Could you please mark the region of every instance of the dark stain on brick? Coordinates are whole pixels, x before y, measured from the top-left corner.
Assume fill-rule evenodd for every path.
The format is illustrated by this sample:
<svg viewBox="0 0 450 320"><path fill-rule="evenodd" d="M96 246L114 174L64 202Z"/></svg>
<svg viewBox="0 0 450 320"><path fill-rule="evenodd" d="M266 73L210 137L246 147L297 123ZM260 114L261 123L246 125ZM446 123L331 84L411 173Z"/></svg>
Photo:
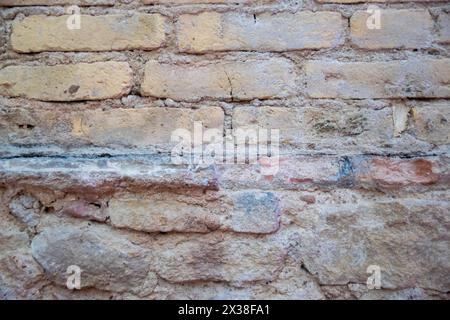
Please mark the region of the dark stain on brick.
<svg viewBox="0 0 450 320"><path fill-rule="evenodd" d="M339 184L343 185L344 186L352 186L354 183L354 167L350 157L346 156L344 156L339 159L339 171L338 178Z"/></svg>
<svg viewBox="0 0 450 320"><path fill-rule="evenodd" d="M247 192L242 194L236 199L236 203L235 205L237 210L245 211L245 214L258 216L262 212L279 212L279 202L277 197L271 192L265 192L256 197L256 194L252 192Z"/></svg>
<svg viewBox="0 0 450 320"><path fill-rule="evenodd" d="M76 85L71 85L68 89L68 90L70 94L74 94L79 90L80 86Z"/></svg>

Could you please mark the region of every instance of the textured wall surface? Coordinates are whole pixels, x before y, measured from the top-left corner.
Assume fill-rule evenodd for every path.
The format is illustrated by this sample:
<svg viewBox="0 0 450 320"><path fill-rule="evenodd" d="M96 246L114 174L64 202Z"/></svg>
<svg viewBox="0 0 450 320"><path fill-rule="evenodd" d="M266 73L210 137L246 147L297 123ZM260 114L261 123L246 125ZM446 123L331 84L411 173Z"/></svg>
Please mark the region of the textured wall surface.
<svg viewBox="0 0 450 320"><path fill-rule="evenodd" d="M0 299L448 299L450 290L450 2L445 0L369 0L37 0L0 0ZM248 150L257 150L256 161L242 159L237 140L232 141L223 161L194 161L209 147L222 146L234 132L264 132L271 129L275 134L248 140ZM183 146L184 156L176 162L174 132L186 132L206 141L200 148L192 141ZM79 274L80 286L71 291L66 284ZM68 5L78 5L80 15L68 16ZM224 141L205 139L211 132L227 137ZM366 286L376 275L381 288ZM78 267L82 274L73 273L69 267ZM271 153L264 154L263 141Z"/></svg>

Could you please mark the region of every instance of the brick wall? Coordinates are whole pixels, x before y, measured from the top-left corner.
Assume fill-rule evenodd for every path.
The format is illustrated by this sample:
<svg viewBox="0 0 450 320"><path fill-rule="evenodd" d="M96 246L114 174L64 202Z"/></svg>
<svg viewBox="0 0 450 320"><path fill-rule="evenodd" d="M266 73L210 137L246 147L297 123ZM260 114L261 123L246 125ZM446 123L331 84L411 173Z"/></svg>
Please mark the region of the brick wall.
<svg viewBox="0 0 450 320"><path fill-rule="evenodd" d="M0 0L0 299L142 299L364 299L448 299L450 264L450 177L450 7L448 1L274 0ZM66 287L72 276L70 265L81 268L80 287L72 291ZM366 286L374 268L380 270L380 288ZM80 16L68 16L68 5L78 5ZM190 138L182 144L174 138L187 132ZM213 161L205 161L206 150L215 150ZM182 157L174 158L174 150L183 150ZM238 142L243 133L244 149Z"/></svg>

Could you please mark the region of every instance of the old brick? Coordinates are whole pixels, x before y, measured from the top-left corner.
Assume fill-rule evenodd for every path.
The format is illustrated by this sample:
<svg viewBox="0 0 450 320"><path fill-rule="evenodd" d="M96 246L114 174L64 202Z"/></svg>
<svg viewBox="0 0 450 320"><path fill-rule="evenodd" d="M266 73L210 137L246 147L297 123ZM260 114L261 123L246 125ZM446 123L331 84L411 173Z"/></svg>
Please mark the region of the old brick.
<svg viewBox="0 0 450 320"><path fill-rule="evenodd" d="M166 194L164 198L157 196L144 199L112 199L109 203L107 210L112 226L148 232L199 232L203 233L218 229L221 223L220 216L213 212L202 203L194 203L181 197Z"/></svg>
<svg viewBox="0 0 450 320"><path fill-rule="evenodd" d="M312 61L307 62L305 67L307 86L306 90L308 95L313 98L334 98L355 99L378 98L419 98L426 97L441 98L450 97L450 91L448 87L450 75L447 71L450 67L450 59L440 59L418 60L405 60L385 62L348 62Z"/></svg>
<svg viewBox="0 0 450 320"><path fill-rule="evenodd" d="M45 279L44 271L40 265L33 259L28 249L25 250L17 248L14 253L6 254L2 253L0 256L0 298L4 300L33 299L38 299L40 295L40 289L44 287Z"/></svg>
<svg viewBox="0 0 450 320"><path fill-rule="evenodd" d="M319 187L326 189L337 184L339 179L339 162L337 157L329 156L289 156L285 155L271 162L266 158L259 159L257 163L245 164L233 164L218 166L218 171L220 174L218 178L220 186L226 188L256 188L266 190L270 190L275 188L299 190L312 189ZM265 166L268 171L263 171ZM271 173L266 175L265 172Z"/></svg>
<svg viewBox="0 0 450 320"><path fill-rule="evenodd" d="M62 208L60 208L60 212L67 215L77 218L82 219L94 221L103 222L107 220L107 215L104 210L96 205L80 200L72 200L74 201L69 201L63 204Z"/></svg>
<svg viewBox="0 0 450 320"><path fill-rule="evenodd" d="M243 299L298 299L302 300L307 299L324 299L323 290L301 267L298 263L287 259L286 265L280 272L276 280L268 282L251 283L240 283L238 286L224 282L206 282L199 285L195 283L191 283L169 284L160 282L160 286L155 289L152 299L172 299L176 300L183 299L201 300L236 299L236 298Z"/></svg>
<svg viewBox="0 0 450 320"><path fill-rule="evenodd" d="M277 231L279 227L280 211L278 198L271 192L244 191L234 195L234 206L230 221L231 227L232 230L237 232L260 233L269 233Z"/></svg>
<svg viewBox="0 0 450 320"><path fill-rule="evenodd" d="M318 2L327 3L359 3L363 2L374 3L392 3L411 2L443 2L448 0L363 0L317 0Z"/></svg>
<svg viewBox="0 0 450 320"><path fill-rule="evenodd" d="M339 150L348 151L366 150L382 146L391 136L392 130L385 129L393 126L389 109L375 110L348 108L336 108L328 107L312 108L308 107L302 108L264 107L241 107L235 108L233 116L233 129L279 129L281 146L287 149L293 146L309 152L328 153Z"/></svg>
<svg viewBox="0 0 450 320"><path fill-rule="evenodd" d="M68 29L66 25L67 16L50 17L40 15L27 17L20 21L15 21L12 31L11 42L13 50L20 52L63 51L99 51L140 49L147 50L156 48L162 45L165 40L164 18L158 14L134 14L130 15L116 15L94 16L84 15L80 16L81 22L81 29L75 30Z"/></svg>
<svg viewBox="0 0 450 320"><path fill-rule="evenodd" d="M0 0L0 50L3 54L0 69L0 299L381 299L447 299L449 290L450 166L449 102L448 11L443 0L316 0L299 9L290 6L293 1L253 0ZM224 162L216 148L216 163L200 163L188 153L192 141L170 138L200 137L200 121L203 126L205 153L218 145L206 142L209 133L225 138ZM81 8L81 30L66 30L66 5L96 6ZM381 30L366 30L366 6L380 1ZM68 265L81 267L81 290L67 290ZM370 290L366 284L370 264L381 267L381 290ZM250 139L248 148L241 149L243 139L228 139L230 133L253 134L262 139L258 150ZM182 149L184 157L175 159L172 152ZM257 149L259 158L243 156Z"/></svg>
<svg viewBox="0 0 450 320"><path fill-rule="evenodd" d="M405 199L369 199L354 201L352 194L344 203L330 202L299 208L297 202L285 209L293 215L294 224L299 227L296 232L299 245L295 246L293 254L303 261L306 268L318 278L321 284L330 284L365 283L367 276L367 266L376 265L381 268L381 284L383 288L410 287L414 284L423 287L446 291L450 288L450 283L445 271L449 268L448 240L446 236L449 223L448 213L450 206L448 201L409 198Z"/></svg>
<svg viewBox="0 0 450 320"><path fill-rule="evenodd" d="M308 12L271 14L267 13L257 15L233 13L204 12L197 15L186 14L179 17L177 25L177 34L178 46L181 51L196 52L234 50L281 51L303 49L314 49L332 47L343 43L344 20L339 13L329 12Z"/></svg>
<svg viewBox="0 0 450 320"><path fill-rule="evenodd" d="M46 5L50 6L55 5L77 5L81 6L98 5L114 5L115 1L113 0L0 0L0 6L17 6L40 5Z"/></svg>
<svg viewBox="0 0 450 320"><path fill-rule="evenodd" d="M396 108L385 108L378 110L367 108L356 108L352 106L328 107L330 106L292 108L260 106L262 107L238 107L233 110L233 128L237 130L241 129L270 130L275 129L279 130L280 154L290 154L294 150L311 154L370 153L374 154L416 152L426 150L432 150L437 146L446 147L448 131L445 127L445 108L438 108L434 112L430 106L429 117L435 119L436 124L429 127L430 136L426 137L422 134L397 134L394 124L398 125L394 118ZM404 126L407 126L409 108L406 108L406 113Z"/></svg>
<svg viewBox="0 0 450 320"><path fill-rule="evenodd" d="M41 205L39 201L33 197L29 195L20 195L12 200L9 205L10 214L14 216L23 223L30 227L35 227L38 225L40 216L39 217L40 208L41 210Z"/></svg>
<svg viewBox="0 0 450 320"><path fill-rule="evenodd" d="M84 224L78 227L71 226L47 228L32 240L31 248L33 257L40 263L51 279L61 284L65 284L67 266L76 265L82 269L82 287L92 287L119 292L140 292L145 280L154 272L164 279L174 282L182 282L200 280L243 282L261 280L274 280L282 268L286 251L284 243L273 238L255 240L251 238L227 234L213 233L199 237L188 235L155 236L153 240L142 246L134 244L126 238L101 226L96 225L90 226Z"/></svg>
<svg viewBox="0 0 450 320"><path fill-rule="evenodd" d="M282 268L287 253L286 244L281 241L274 236L256 238L249 236L215 232L200 236L188 235L173 235L169 238L158 236L149 246L155 257L152 261L152 266L162 278L174 282L205 281L222 281L238 283L243 283L251 281L271 281L275 279Z"/></svg>
<svg viewBox="0 0 450 320"><path fill-rule="evenodd" d="M160 4L158 3L165 4L211 4L238 4L243 3L241 4L252 3L262 3L260 4L267 3L272 1L274 0L143 0L141 1L145 4Z"/></svg>
<svg viewBox="0 0 450 320"><path fill-rule="evenodd" d="M209 108L202 108L197 110L168 108L124 109L114 109L106 112L99 110L73 114L70 120L72 123L72 135L78 139L87 141L91 144L102 146L116 145L146 147L158 145L173 144L171 141L172 132L177 129L185 129L192 132L194 121L202 122L203 126L209 128L217 128L222 131L223 121L223 112L220 108L214 107Z"/></svg>
<svg viewBox="0 0 450 320"><path fill-rule="evenodd" d="M193 126L196 121L201 122L204 128L216 128L222 131L224 115L222 109L217 107L208 107L195 110L178 108L151 108L125 109L117 108L106 110L99 109L83 110L51 110L21 109L13 111L9 110L0 113L0 122L6 125L0 129L3 134L0 139L5 144L27 145L34 144L56 146L67 148L93 147L118 148L133 148L138 147L143 149L160 148L169 151L177 141L171 141L171 135L175 129L186 129L193 133ZM26 129L27 125L33 129Z"/></svg>
<svg viewBox="0 0 450 320"><path fill-rule="evenodd" d="M129 157L96 158L67 157L63 159L40 157L38 162L32 157L20 157L0 161L0 185L18 184L63 191L95 196L95 195L115 192L119 189L126 188L133 191L156 187L171 188L214 189L218 188L216 173L214 169L210 167L193 169L187 166L180 165L176 166L171 164L169 159L155 159L151 157Z"/></svg>
<svg viewBox="0 0 450 320"><path fill-rule="evenodd" d="M161 63L152 60L146 63L145 74L141 89L142 95L186 101L195 101L204 98L211 98L237 100L244 100L288 97L294 93L295 79L293 65L288 60L280 58L266 59L248 58L245 62L233 61L211 61L201 64L192 64L180 65Z"/></svg>
<svg viewBox="0 0 450 320"><path fill-rule="evenodd" d="M142 198L136 197L111 199L106 213L110 218L111 224L116 227L148 232L194 232L205 233L217 230L251 233L270 233L276 231L279 226L279 207L277 198L272 192L245 191L229 194L230 199L209 203L193 196L186 196L163 193Z"/></svg>
<svg viewBox="0 0 450 320"><path fill-rule="evenodd" d="M98 62L94 63L82 63L66 65L44 66L9 66L0 70L0 94L13 97L22 97L32 99L48 101L65 101L88 100L97 100L111 98L116 98L127 94L130 90L132 82L132 71L128 64L123 62Z"/></svg>
<svg viewBox="0 0 450 320"><path fill-rule="evenodd" d="M368 19L371 14L365 11L358 11L353 14L350 21L351 39L354 44L361 48L373 49L394 48L421 48L430 46L432 41L433 23L432 17L427 10L380 10L380 29L369 29L366 24Z"/></svg>
<svg viewBox="0 0 450 320"><path fill-rule="evenodd" d="M426 103L423 105L413 108L411 113L412 117L410 131L419 139L438 145L444 146L450 144L450 128L449 124L450 120L450 109L447 103Z"/></svg>
<svg viewBox="0 0 450 320"><path fill-rule="evenodd" d="M148 276L149 266L145 250L125 239L118 237L101 227L97 227L93 230L89 228L67 226L46 229L33 239L31 245L32 255L45 270L52 280L62 285L66 285L67 275L67 268L72 265L77 265L81 270L81 288L92 287L114 291L129 291L139 288Z"/></svg>
<svg viewBox="0 0 450 320"><path fill-rule="evenodd" d="M450 43L450 13L441 13L438 17L437 24L438 22L438 42L446 44Z"/></svg>
<svg viewBox="0 0 450 320"><path fill-rule="evenodd" d="M407 159L403 160L401 159L382 157L375 157L358 166L356 178L359 183L369 185L375 185L382 188L398 188L403 186L426 185L436 184L440 176L436 173L437 169L435 169L436 165L433 160L429 160L425 158Z"/></svg>

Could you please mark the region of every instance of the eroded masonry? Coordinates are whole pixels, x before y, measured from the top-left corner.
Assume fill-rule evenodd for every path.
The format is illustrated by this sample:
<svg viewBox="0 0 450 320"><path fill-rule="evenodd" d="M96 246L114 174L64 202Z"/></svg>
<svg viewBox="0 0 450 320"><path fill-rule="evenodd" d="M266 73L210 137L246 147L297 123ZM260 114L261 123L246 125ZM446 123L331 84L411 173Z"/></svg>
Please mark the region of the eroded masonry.
<svg viewBox="0 0 450 320"><path fill-rule="evenodd" d="M450 286L450 124L450 6L448 1L287 0L0 0L0 299L449 299Z"/></svg>

